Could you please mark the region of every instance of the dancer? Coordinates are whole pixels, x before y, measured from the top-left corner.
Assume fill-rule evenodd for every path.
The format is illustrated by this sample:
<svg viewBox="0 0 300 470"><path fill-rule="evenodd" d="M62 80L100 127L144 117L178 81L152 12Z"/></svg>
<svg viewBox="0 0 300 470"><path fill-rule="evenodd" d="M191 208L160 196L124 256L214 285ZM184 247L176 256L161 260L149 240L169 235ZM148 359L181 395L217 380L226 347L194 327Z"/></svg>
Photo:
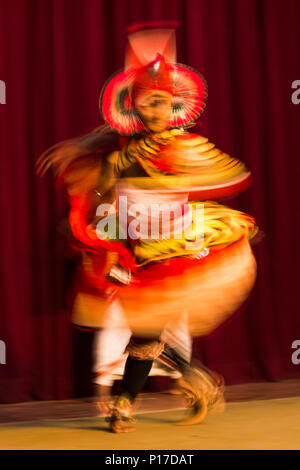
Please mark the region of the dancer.
<svg viewBox="0 0 300 470"><path fill-rule="evenodd" d="M220 151L204 137L188 133L186 129L197 120L205 107L206 85L203 77L193 70L176 62L174 30L162 29L156 31L130 32L125 70L107 81L102 92L100 103L102 113L109 127L119 134L129 136L120 145L121 149L113 148L99 161L92 158L93 146L86 145L90 152L82 149L82 143L70 149L71 158L59 172L69 186L71 210L69 218L75 244L82 252L83 257L73 310L74 324L101 327L104 323L104 314L108 304L119 299L133 335L127 347L128 357L122 384L122 391L112 408L109 416L110 428L113 432L127 432L134 429L131 423L132 404L143 386L155 359L159 359L178 370L183 375L182 387L193 413L184 424L199 423L209 411L223 404L223 383L221 378L203 366L197 367L191 366L177 353L176 349L168 346L161 332L166 328L171 330L183 311L188 311L190 332L194 335L205 335L212 331L241 305L254 285L256 267L249 243L257 231L253 217L218 204L215 200L236 194L249 186L250 174L239 160L232 158ZM57 163L57 150L43 156L44 169ZM112 132L106 129L91 134L83 143L97 141L100 135ZM151 229L137 213L136 204L150 223ZM117 219L111 204L116 200ZM153 207L163 203L165 207L152 211ZM126 208L121 207L125 198L128 204ZM106 202L107 215L102 211Z"/></svg>
<svg viewBox="0 0 300 470"><path fill-rule="evenodd" d="M241 304L251 289L255 278L255 263L249 244L257 230L253 219L245 214L205 199L214 199L237 193L249 185L249 174L242 163L221 152L204 137L187 133L185 129L195 121L204 109L207 85L198 73L175 62L174 32L169 30L133 32L129 37L125 71L113 76L106 84L101 94L101 109L106 122L119 132L132 136L121 152L114 152L107 160L100 184L102 191L109 190L109 184L105 187L108 175L118 176L119 239L133 256L138 268L132 275L130 266L120 257L110 270L110 278L129 285L120 291L120 297L127 319L134 334L127 348L129 355L126 364L121 394L111 412L110 427L113 432L128 432L132 430L130 410L149 373L154 359L169 360L183 375L183 387L189 396L194 415L184 423L189 424L201 421L209 410L222 401L222 382L204 367L195 369L177 357L176 351L165 346L161 333L166 324L177 318L182 307L188 309L192 331L197 334L206 334L212 330ZM164 213L153 213L152 208L162 202L180 207L171 222L164 226ZM150 219L151 231L132 207L139 204L139 210ZM197 212L197 204L188 201L189 194L195 200L203 200L201 216ZM124 210L121 206L121 197L129 201L124 225ZM153 223L160 227L159 237L152 236ZM186 209L190 216L188 226L184 218ZM108 235L98 230L97 237L104 238ZM202 228L197 223L202 216Z"/></svg>

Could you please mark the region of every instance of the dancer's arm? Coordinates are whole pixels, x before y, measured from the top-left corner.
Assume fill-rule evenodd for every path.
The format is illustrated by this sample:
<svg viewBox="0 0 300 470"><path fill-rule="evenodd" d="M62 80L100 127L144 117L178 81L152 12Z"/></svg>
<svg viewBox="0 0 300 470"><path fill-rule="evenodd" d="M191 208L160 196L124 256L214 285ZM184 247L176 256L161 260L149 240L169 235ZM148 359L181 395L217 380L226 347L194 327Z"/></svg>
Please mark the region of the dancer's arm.
<svg viewBox="0 0 300 470"><path fill-rule="evenodd" d="M98 186L99 192L102 196L112 189L115 184L116 178L116 173L115 169L116 167L116 163L118 160L120 152L114 151L108 156L102 164L101 173L100 171Z"/></svg>

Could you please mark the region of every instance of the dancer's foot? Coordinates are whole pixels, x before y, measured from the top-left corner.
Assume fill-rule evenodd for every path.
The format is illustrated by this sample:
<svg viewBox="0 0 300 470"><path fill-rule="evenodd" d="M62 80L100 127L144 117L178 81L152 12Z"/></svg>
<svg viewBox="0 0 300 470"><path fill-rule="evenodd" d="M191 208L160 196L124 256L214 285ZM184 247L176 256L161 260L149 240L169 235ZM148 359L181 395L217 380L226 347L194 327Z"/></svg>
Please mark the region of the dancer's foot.
<svg viewBox="0 0 300 470"><path fill-rule="evenodd" d="M203 421L207 415L208 412L218 412L223 411L225 406L224 395L224 387L223 378L203 367L198 368L194 367L190 367L178 381L185 396L187 405L191 410L192 412L190 416L178 424L183 425L188 425L197 424Z"/></svg>
<svg viewBox="0 0 300 470"><path fill-rule="evenodd" d="M135 427L132 425L135 421L131 414L132 410L132 405L129 399L125 396L120 395L115 402L110 412L110 416L105 419L109 422L110 431L114 433L126 433L135 431Z"/></svg>
<svg viewBox="0 0 300 470"><path fill-rule="evenodd" d="M191 410L191 411L190 415L182 421L176 424L181 425L192 425L201 423L206 417L208 412L207 402L206 401L204 397L200 398L194 401L192 405L188 405Z"/></svg>

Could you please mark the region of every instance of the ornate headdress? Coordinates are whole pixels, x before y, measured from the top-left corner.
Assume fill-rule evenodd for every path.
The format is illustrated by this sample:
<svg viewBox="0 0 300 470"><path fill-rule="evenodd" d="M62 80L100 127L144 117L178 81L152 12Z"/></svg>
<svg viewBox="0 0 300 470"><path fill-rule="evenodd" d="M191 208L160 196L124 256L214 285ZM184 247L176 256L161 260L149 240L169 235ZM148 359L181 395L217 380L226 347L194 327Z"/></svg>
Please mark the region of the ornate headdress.
<svg viewBox="0 0 300 470"><path fill-rule="evenodd" d="M130 135L143 131L145 127L136 110L134 102L136 95L144 90L157 89L169 92L172 96L172 111L170 127L190 127L199 117L204 110L207 94L207 85L201 74L189 67L176 63L176 54L175 31L171 29L162 29L135 31L129 35L126 53L125 69L114 74L106 81L100 96L100 109L107 124L116 130L121 134Z"/></svg>

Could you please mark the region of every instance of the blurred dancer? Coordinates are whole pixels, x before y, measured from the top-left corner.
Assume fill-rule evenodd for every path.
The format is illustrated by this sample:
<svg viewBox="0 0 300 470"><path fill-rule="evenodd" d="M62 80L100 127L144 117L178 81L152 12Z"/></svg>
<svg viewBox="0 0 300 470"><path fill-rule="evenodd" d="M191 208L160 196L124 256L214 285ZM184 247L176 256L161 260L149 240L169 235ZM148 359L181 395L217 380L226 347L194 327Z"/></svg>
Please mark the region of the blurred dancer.
<svg viewBox="0 0 300 470"><path fill-rule="evenodd" d="M125 70L107 80L101 95L100 105L102 113L109 127L91 133L89 137L63 147L71 156L65 165L58 164L60 148L43 155L43 169L51 165L57 167L69 189L71 209L69 218L75 246L82 251L82 261L73 310L73 322L78 325L103 327L108 304L120 301L129 327L133 334L126 349L128 355L120 395L112 406L108 419L113 432L128 432L134 430L132 423L132 404L145 383L155 358L182 373L181 386L193 414L182 424L193 424L202 421L208 412L223 404L223 382L221 377L203 366L193 367L181 356L162 331L174 331L174 326L184 311L188 312L190 332L194 335L206 335L212 331L241 305L252 288L257 267L248 241L255 236L257 230L252 217L219 204L213 200L234 195L249 187L250 174L239 160L230 157L219 150L205 138L186 131L200 116L205 106L206 86L203 77L189 67L176 63L175 35L173 30L160 29L155 31L131 31L128 42ZM119 141L119 148L101 150L103 158L93 156L94 144L105 135L110 143L111 128L117 134L127 136L127 140ZM138 214L136 207L151 223L145 226ZM123 327L123 321L118 319L116 327ZM199 213L197 201L202 201ZM121 206L124 200L128 203L126 207ZM152 234L152 226L158 229ZM158 212L152 209L159 206ZM172 212L168 207L177 209Z"/></svg>
<svg viewBox="0 0 300 470"><path fill-rule="evenodd" d="M127 347L128 356L120 395L111 411L110 427L113 432L132 432L131 408L151 369L153 361L158 358L173 365L183 376L182 384L194 413L184 424L200 422L209 410L222 403L222 379L203 367L194 368L177 356L177 351L166 344L161 333L165 325L177 318L180 310L184 307L188 310L193 331L206 335L239 306L251 289L255 278L255 262L248 242L256 233L255 221L247 215L210 201L203 202L204 212L199 217L196 204L188 201L189 194L196 200L215 199L237 193L249 185L249 174L242 163L221 152L204 137L187 133L185 129L195 121L204 109L206 96L206 85L203 78L190 68L176 64L174 31L161 29L156 31L133 32L129 37L125 70L107 81L101 96L101 109L106 122L120 133L132 136L120 152L115 152L107 159L100 183L103 192L110 187L104 187L108 175L118 176L118 225L126 234L124 245L133 256L138 267L132 275L129 265L119 258L109 272L110 281L128 285L119 294L127 318L134 333ZM161 214L153 213L153 206L163 202L182 208L167 227ZM160 227L160 237L149 236L149 223L145 228L133 208L136 204L150 219L150 223ZM129 201L124 225L124 210L121 206L121 197ZM185 208L189 214L189 225L185 225ZM98 232L98 236L103 239L107 234ZM203 221L200 230L198 222L201 216Z"/></svg>

